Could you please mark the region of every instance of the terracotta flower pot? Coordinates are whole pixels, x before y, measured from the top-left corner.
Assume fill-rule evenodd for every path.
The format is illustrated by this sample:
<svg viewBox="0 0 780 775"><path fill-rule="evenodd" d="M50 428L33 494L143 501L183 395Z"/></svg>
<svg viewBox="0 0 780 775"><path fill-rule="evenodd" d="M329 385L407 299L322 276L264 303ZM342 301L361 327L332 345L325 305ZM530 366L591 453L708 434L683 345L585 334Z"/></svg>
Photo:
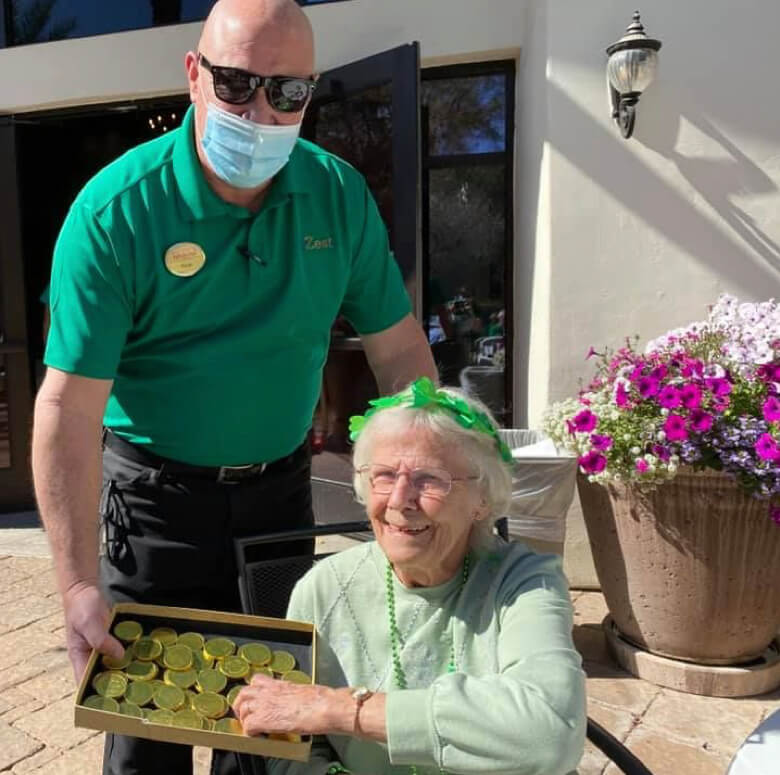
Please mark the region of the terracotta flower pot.
<svg viewBox="0 0 780 775"><path fill-rule="evenodd" d="M745 663L761 655L780 629L780 528L769 518L767 504L745 495L732 478L715 471L694 472L683 468L675 479L647 493L629 485L593 485L582 475L578 476L578 488L598 576L612 619L623 636L648 651L672 658L713 665Z"/></svg>

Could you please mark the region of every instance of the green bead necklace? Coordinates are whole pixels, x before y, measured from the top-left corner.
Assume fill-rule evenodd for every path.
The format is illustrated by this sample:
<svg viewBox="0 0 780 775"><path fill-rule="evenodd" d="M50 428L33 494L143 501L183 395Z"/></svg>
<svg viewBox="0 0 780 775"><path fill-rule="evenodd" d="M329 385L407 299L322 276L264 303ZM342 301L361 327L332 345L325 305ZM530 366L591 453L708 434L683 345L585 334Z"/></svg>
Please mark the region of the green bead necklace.
<svg viewBox="0 0 780 775"><path fill-rule="evenodd" d="M393 572L392 565L388 560L386 574L387 603L394 678L397 688L402 690L408 688L400 657L400 633L396 622L395 601L393 582ZM454 639L451 635L450 652L450 657L447 669L448 674L456 672L456 659ZM470 560L467 554L464 560L461 581L458 592L459 596L467 580L469 573ZM418 775L417 766L410 765L410 775ZM441 775L446 775L443 770L440 770Z"/></svg>

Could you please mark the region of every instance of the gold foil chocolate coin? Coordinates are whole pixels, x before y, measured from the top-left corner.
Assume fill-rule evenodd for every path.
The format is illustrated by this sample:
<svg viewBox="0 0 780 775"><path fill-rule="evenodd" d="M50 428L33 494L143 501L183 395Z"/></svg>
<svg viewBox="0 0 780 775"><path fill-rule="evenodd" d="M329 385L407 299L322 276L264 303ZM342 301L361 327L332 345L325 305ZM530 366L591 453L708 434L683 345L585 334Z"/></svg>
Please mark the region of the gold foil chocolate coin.
<svg viewBox="0 0 780 775"><path fill-rule="evenodd" d="M181 671L188 670L193 666L193 652L187 645L176 644L167 647L164 652L163 661L164 665L171 670Z"/></svg>
<svg viewBox="0 0 780 775"><path fill-rule="evenodd" d="M280 740L288 742L296 743L300 743L302 739L301 735L294 733L289 732L287 733L271 733L267 736L271 739L276 740Z"/></svg>
<svg viewBox="0 0 780 775"><path fill-rule="evenodd" d="M116 624L113 631L114 635L120 640L126 642L134 642L142 635L143 631L141 624L135 621L126 620Z"/></svg>
<svg viewBox="0 0 780 775"><path fill-rule="evenodd" d="M235 643L229 639L224 637L216 637L205 642L203 650L205 657L211 659L220 659L233 654L236 649Z"/></svg>
<svg viewBox="0 0 780 775"><path fill-rule="evenodd" d="M133 652L137 660L146 661L153 661L163 654L163 647L160 642L149 637L142 637L133 643Z"/></svg>
<svg viewBox="0 0 780 775"><path fill-rule="evenodd" d="M196 684L198 673L193 669L182 671L168 669L164 672L163 677L164 683L184 689L188 689Z"/></svg>
<svg viewBox="0 0 780 775"><path fill-rule="evenodd" d="M172 725L174 717L174 712L166 709L154 709L156 710L151 710L144 716L149 723L153 723L167 725Z"/></svg>
<svg viewBox="0 0 780 775"><path fill-rule="evenodd" d="M141 708L136 704L126 701L124 701L119 704L119 712L123 715L139 718L143 718L143 713Z"/></svg>
<svg viewBox="0 0 780 775"><path fill-rule="evenodd" d="M165 254L164 259L165 266L171 274L180 277L189 277L201 270L205 263L206 259L205 253L201 247L195 243L189 242L180 242L169 247Z"/></svg>
<svg viewBox="0 0 780 775"><path fill-rule="evenodd" d="M174 726L196 729L202 729L204 720L202 716L198 714L195 710L187 708L176 712L174 716L173 723Z"/></svg>
<svg viewBox="0 0 780 775"><path fill-rule="evenodd" d="M197 713L208 718L219 718L225 715L228 709L227 702L223 696L214 692L204 692L193 697L193 708Z"/></svg>
<svg viewBox="0 0 780 775"><path fill-rule="evenodd" d="M126 649L122 658L117 659L109 655L103 655L101 661L104 666L110 670L122 670L129 665L133 658L132 652L130 648Z"/></svg>
<svg viewBox="0 0 780 775"><path fill-rule="evenodd" d="M204 638L200 633L194 632L187 632L179 635L177 643L187 646L195 652L202 651L204 644Z"/></svg>
<svg viewBox="0 0 780 775"><path fill-rule="evenodd" d="M292 670L282 674L281 679L287 681L299 684L311 684L311 677L303 671L297 670Z"/></svg>
<svg viewBox="0 0 780 775"><path fill-rule="evenodd" d="M227 703L232 707L239 693L243 687L239 684L232 687L229 691L226 697Z"/></svg>
<svg viewBox="0 0 780 775"><path fill-rule="evenodd" d="M139 706L143 706L150 702L153 696L154 688L149 681L131 681L126 690L125 697L128 702Z"/></svg>
<svg viewBox="0 0 780 775"><path fill-rule="evenodd" d="M170 646L176 643L178 638L176 631L169 627L159 627L154 629L149 633L149 637L160 642L165 647Z"/></svg>
<svg viewBox="0 0 780 775"><path fill-rule="evenodd" d="M269 665L273 672L279 674L283 674L292 670L295 666L295 657L290 653L283 650L278 650L273 652L272 659Z"/></svg>
<svg viewBox="0 0 780 775"><path fill-rule="evenodd" d="M128 680L124 674L117 671L108 671L99 673L92 679L92 686L99 695L104 697L117 698L123 696L127 688Z"/></svg>
<svg viewBox="0 0 780 775"><path fill-rule="evenodd" d="M110 712L118 713L120 709L119 703L115 699L98 695L91 695L82 702L83 706L92 709Z"/></svg>
<svg viewBox="0 0 780 775"><path fill-rule="evenodd" d="M124 672L131 681L152 681L157 675L159 669L155 662L133 661L126 667Z"/></svg>
<svg viewBox="0 0 780 775"><path fill-rule="evenodd" d="M224 657L219 663L218 670L230 679L241 679L248 675L250 671L250 664L245 658L235 655Z"/></svg>
<svg viewBox="0 0 780 775"><path fill-rule="evenodd" d="M206 657L202 651L193 651L193 668L199 671L205 669L213 668L215 660L211 658Z"/></svg>
<svg viewBox="0 0 780 775"><path fill-rule="evenodd" d="M252 677L257 674L265 675L271 678L275 677L272 669L268 666L260 666L258 667L252 667L248 675L244 679L247 684L251 683Z"/></svg>
<svg viewBox="0 0 780 775"><path fill-rule="evenodd" d="M214 727L214 731L223 733L232 734L243 735L243 729L240 722L235 717L228 717L216 721Z"/></svg>
<svg viewBox="0 0 780 775"><path fill-rule="evenodd" d="M183 690L175 686L163 685L155 688L153 695L153 702L156 707L160 709L165 709L173 711L178 710L184 707L186 700L186 696Z"/></svg>
<svg viewBox="0 0 780 775"><path fill-rule="evenodd" d="M227 677L222 673L214 669L207 669L199 672L198 674L196 686L200 692L219 692L223 691L227 683Z"/></svg>
<svg viewBox="0 0 780 775"><path fill-rule="evenodd" d="M271 649L264 644L251 642L242 645L238 651L238 655L244 658L253 666L262 666L267 664L271 661L272 655Z"/></svg>

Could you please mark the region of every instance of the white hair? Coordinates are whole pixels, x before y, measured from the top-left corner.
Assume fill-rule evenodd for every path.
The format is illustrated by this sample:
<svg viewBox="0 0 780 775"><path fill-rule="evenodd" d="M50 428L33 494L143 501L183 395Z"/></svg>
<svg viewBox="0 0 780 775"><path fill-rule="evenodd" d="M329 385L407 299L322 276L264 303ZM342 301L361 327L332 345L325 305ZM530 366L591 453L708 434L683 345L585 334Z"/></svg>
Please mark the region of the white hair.
<svg viewBox="0 0 780 775"><path fill-rule="evenodd" d="M366 504L368 482L358 472L360 468L370 463L375 443L379 439L412 428L429 433L444 443L447 449L456 450L475 471L478 478L476 483L487 506L488 513L485 519L475 522L470 541L472 546L483 545L491 539L495 520L507 513L512 493L511 470L500 454L496 437L460 425L450 411L432 404L421 407L414 407L403 405L379 410L368 418L355 443L353 451L354 487L358 502ZM473 411L484 413L497 428L498 426L488 408L478 399L456 388L440 387L439 391L464 401Z"/></svg>

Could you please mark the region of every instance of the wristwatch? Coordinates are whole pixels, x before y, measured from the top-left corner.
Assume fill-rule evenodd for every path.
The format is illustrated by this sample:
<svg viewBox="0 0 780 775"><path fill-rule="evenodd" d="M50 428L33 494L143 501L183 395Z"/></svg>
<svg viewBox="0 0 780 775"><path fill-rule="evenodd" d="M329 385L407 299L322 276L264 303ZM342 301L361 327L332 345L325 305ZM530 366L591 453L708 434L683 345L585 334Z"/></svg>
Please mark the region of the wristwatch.
<svg viewBox="0 0 780 775"><path fill-rule="evenodd" d="M365 702L375 693L363 685L353 690L350 696L355 700L356 704L353 727L355 733L360 733L359 718L360 710Z"/></svg>

